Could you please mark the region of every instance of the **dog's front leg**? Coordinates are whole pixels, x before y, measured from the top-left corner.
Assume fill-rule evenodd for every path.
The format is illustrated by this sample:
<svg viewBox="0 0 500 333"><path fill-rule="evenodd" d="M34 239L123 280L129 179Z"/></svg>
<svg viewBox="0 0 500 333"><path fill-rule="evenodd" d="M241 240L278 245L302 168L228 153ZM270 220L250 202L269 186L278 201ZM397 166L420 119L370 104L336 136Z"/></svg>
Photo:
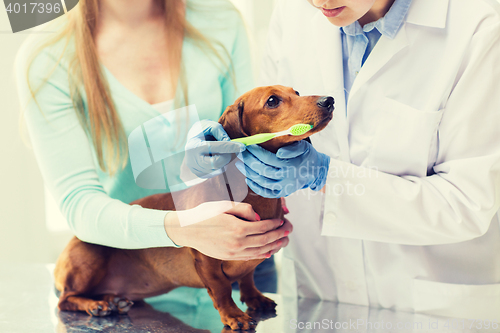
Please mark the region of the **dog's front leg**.
<svg viewBox="0 0 500 333"><path fill-rule="evenodd" d="M231 295L232 291L231 284L227 277L222 270L222 261L220 260L208 257L194 250L192 252L194 256L196 270L201 279L206 287L215 307L219 312L223 324L229 326L233 330L248 330L256 327L256 322L248 315L239 309L234 302Z"/></svg>
<svg viewBox="0 0 500 333"><path fill-rule="evenodd" d="M253 278L254 270L252 270L238 281L240 289L240 300L245 303L250 309L255 310L274 311L276 304L273 300L263 295L255 286Z"/></svg>

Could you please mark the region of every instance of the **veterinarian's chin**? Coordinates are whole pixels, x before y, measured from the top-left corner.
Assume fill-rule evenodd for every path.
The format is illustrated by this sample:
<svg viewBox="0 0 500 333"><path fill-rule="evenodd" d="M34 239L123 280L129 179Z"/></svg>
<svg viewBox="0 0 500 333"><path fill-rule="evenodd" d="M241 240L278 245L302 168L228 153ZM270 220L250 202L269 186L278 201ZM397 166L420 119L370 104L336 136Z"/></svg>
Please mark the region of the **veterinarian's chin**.
<svg viewBox="0 0 500 333"><path fill-rule="evenodd" d="M326 0L307 0L310 4L320 10L325 17L334 25L340 27L345 27L359 20L368 13L377 0L346 0L342 1Z"/></svg>

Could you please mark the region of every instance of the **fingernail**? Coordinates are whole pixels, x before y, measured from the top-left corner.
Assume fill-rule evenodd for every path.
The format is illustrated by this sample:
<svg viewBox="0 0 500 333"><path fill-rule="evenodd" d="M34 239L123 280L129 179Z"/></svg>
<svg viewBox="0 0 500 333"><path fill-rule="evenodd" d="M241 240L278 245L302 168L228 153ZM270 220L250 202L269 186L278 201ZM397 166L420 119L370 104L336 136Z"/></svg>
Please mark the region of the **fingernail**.
<svg viewBox="0 0 500 333"><path fill-rule="evenodd" d="M287 207L283 207L283 210L284 214L288 214L289 212L288 208Z"/></svg>
<svg viewBox="0 0 500 333"><path fill-rule="evenodd" d="M270 252L266 254L266 258L270 258L271 256L271 250Z"/></svg>
<svg viewBox="0 0 500 333"><path fill-rule="evenodd" d="M260 216L256 213L255 212L256 220L259 221L260 221Z"/></svg>
<svg viewBox="0 0 500 333"><path fill-rule="evenodd" d="M284 223L284 221L282 220L280 225L281 227Z"/></svg>
<svg viewBox="0 0 500 333"><path fill-rule="evenodd" d="M291 232L288 231L285 231L284 237L289 236L287 235Z"/></svg>

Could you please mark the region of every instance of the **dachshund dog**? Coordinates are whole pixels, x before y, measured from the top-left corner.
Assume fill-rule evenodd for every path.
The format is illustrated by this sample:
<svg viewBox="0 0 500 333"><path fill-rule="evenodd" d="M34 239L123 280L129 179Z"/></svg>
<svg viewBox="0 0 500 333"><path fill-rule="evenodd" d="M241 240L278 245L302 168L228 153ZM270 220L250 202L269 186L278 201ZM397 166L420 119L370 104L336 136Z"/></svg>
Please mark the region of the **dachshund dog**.
<svg viewBox="0 0 500 333"><path fill-rule="evenodd" d="M242 300L251 309L274 309L276 304L256 289L253 279L254 268L265 259L242 261L223 261L209 257L192 248L184 247L164 247L133 250L117 249L84 242L74 237L60 255L55 267L55 288L60 293L58 307L62 311L84 311L93 316L105 316L113 312L126 313L132 305L132 301L163 294L182 286L207 289L215 308L219 311L223 324L234 330L255 328L256 322L237 307L231 296L231 283L238 281ZM300 123L313 125L313 129L301 136L281 136L259 145L274 154L279 148L303 139L325 128L333 116L333 97L310 96L300 97L298 91L282 86L257 87L244 94L225 110L219 121L231 139L262 133L280 132ZM246 186L230 187L226 178L237 179L244 185L245 178L236 168L234 159L226 167L226 172L187 189L175 193L175 207L171 192L153 195L131 202L146 208L162 210L183 210L193 208L205 202L221 200L213 189L228 189L236 197L243 195L243 202L249 204L262 219L284 218L280 199L269 199L258 196Z"/></svg>

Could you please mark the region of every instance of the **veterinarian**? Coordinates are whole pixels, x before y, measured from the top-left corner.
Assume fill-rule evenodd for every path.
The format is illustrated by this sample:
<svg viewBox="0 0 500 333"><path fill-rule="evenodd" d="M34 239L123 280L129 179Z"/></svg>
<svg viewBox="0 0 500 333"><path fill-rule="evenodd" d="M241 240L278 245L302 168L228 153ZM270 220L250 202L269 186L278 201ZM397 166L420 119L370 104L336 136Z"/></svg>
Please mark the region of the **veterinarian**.
<svg viewBox="0 0 500 333"><path fill-rule="evenodd" d="M193 226L180 228L176 213L130 206L126 203L140 198L169 190L141 188L136 184L127 154L127 138L132 131L154 117L188 104L196 105L199 119L218 119L224 110L242 93L253 87L249 48L245 28L240 16L229 1L180 1L175 0L122 2L114 0L80 0L76 8L56 21L55 32L41 42L31 39L18 54L17 73L20 95L31 141L45 184L58 203L74 234L83 241L117 248L132 249L169 246L190 246L209 256L229 260L257 258L268 258L289 240L282 232L273 231L283 222L278 220L259 220L250 205L242 204L225 213ZM276 291L276 274L272 258L256 269L256 286L263 291ZM170 124L172 134L185 120L181 114L178 122ZM178 140L173 133L166 145ZM292 230L288 221L282 228ZM233 245L236 240L242 245L237 249Z"/></svg>
<svg viewBox="0 0 500 333"><path fill-rule="evenodd" d="M257 146L249 146L242 155L249 186L257 193L266 197L287 197L288 217L295 227L289 245L283 252L281 294L462 318L500 320L500 226L498 214L500 203L500 97L498 85L500 78L500 12L498 2L490 0L279 0L271 22L267 51L262 70L262 85L280 84L292 87L303 95L332 95L335 99L334 119L325 130L311 137L313 145L302 142L282 148L274 155ZM316 191L307 189L312 183Z"/></svg>

